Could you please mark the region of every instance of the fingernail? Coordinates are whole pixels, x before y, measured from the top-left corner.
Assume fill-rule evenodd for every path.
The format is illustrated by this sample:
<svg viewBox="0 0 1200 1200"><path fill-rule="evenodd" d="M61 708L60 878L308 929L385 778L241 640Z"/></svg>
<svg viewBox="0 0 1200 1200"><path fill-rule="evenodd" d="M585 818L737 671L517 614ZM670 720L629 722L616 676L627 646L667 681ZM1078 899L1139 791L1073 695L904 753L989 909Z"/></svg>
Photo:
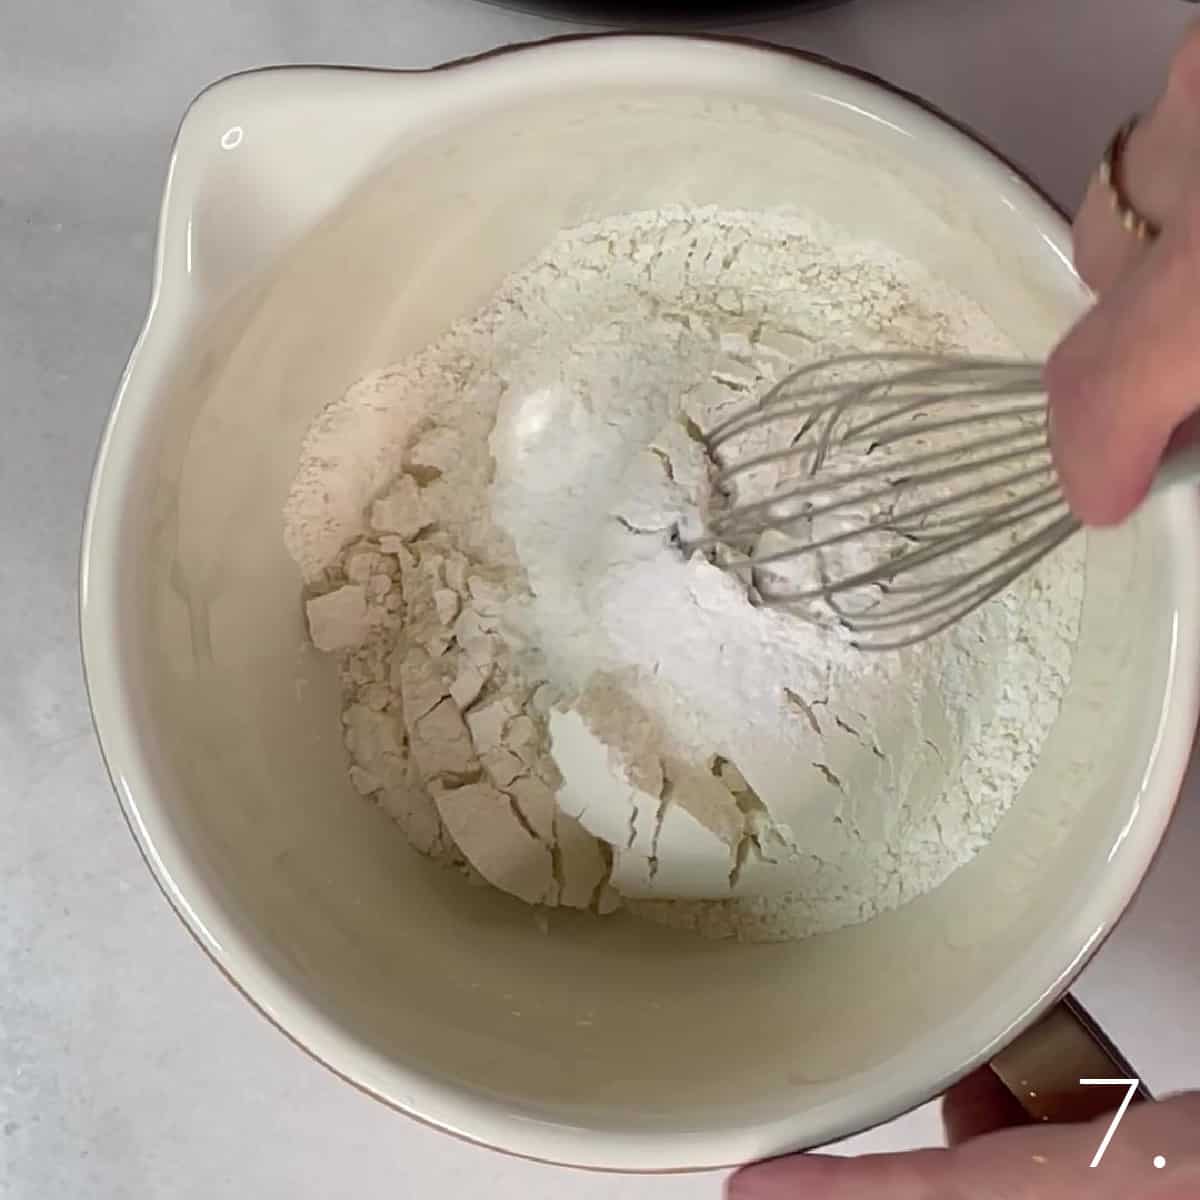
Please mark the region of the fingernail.
<svg viewBox="0 0 1200 1200"><path fill-rule="evenodd" d="M778 1164L772 1161L756 1164L740 1169L727 1182L725 1190L727 1200L771 1200L784 1197L786 1185L782 1181L782 1171Z"/></svg>
<svg viewBox="0 0 1200 1200"><path fill-rule="evenodd" d="M845 1161L835 1157L813 1154L805 1154L753 1164L738 1171L726 1182L726 1200L800 1200L807 1195L820 1195L819 1187L809 1192L810 1187L826 1177L824 1173L826 1165L831 1162L836 1165Z"/></svg>

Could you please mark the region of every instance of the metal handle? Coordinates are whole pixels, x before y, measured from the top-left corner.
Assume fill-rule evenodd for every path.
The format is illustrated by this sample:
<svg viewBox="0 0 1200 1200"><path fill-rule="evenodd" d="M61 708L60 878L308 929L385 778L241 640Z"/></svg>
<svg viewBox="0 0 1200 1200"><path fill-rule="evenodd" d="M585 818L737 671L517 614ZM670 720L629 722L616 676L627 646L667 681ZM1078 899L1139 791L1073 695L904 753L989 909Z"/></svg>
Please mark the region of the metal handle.
<svg viewBox="0 0 1200 1200"><path fill-rule="evenodd" d="M1170 451L1163 460L1158 469L1151 490L1151 494L1156 494L1179 485L1195 485L1200 483L1200 443L1194 442L1186 446Z"/></svg>
<svg viewBox="0 0 1200 1200"><path fill-rule="evenodd" d="M1081 1005L1069 995L1065 999L990 1061L991 1068L1026 1112L1035 1121L1060 1123L1085 1122L1112 1110L1114 1094L1108 1089L1080 1085L1081 1078L1136 1079L1136 1072ZM1140 1083L1134 1101L1154 1099L1148 1089Z"/></svg>

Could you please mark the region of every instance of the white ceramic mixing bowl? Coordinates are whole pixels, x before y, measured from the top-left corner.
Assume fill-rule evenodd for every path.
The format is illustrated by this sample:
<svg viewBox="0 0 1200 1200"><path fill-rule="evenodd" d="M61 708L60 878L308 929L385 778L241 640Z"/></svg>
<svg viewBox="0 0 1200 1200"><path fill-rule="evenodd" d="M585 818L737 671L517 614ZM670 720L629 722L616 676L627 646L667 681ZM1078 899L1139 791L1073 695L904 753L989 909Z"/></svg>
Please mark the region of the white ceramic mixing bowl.
<svg viewBox="0 0 1200 1200"><path fill-rule="evenodd" d="M1025 353L1041 355L1087 301L1071 267L1065 222L997 157L921 105L855 74L779 50L696 39L617 37L539 44L417 75L312 68L266 71L221 82L198 99L180 129L164 201L153 302L102 444L89 508L82 573L82 639L97 728L122 805L145 856L182 920L228 977L290 1037L355 1085L440 1128L524 1155L594 1167L657 1170L731 1163L845 1136L919 1103L989 1056L1057 998L1121 913L1147 868L1168 820L1187 757L1197 708L1198 505L1190 494L1166 497L1122 532L1089 539L1085 609L1076 668L1060 719L1025 790L989 848L938 891L866 925L792 945L748 946L691 940L629 920L556 915L545 933L523 905L472 887L414 854L388 819L352 793L345 776L333 665L305 645L299 575L283 550L281 511L305 429L320 408L363 374L425 344L566 226L628 210L683 203L754 209L800 206L925 262L986 308Z"/></svg>

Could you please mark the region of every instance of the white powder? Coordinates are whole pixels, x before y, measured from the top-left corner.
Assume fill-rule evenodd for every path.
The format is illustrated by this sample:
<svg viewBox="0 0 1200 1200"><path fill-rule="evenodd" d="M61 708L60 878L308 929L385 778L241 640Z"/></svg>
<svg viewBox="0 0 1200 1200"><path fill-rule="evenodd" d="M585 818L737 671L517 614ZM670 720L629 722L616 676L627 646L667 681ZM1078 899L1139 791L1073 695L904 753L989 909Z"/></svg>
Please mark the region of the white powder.
<svg viewBox="0 0 1200 1200"><path fill-rule="evenodd" d="M1004 352L1003 340L978 308L879 246L852 244L813 220L682 209L630 215L561 235L537 260L505 282L485 309L409 359L354 387L313 424L286 514L286 540L313 593L308 612L315 644L341 653L346 733L355 786L388 807L417 846L531 902L608 910L621 894L637 914L713 934L760 938L801 937L870 918L936 886L984 845L1029 773L1065 690L1080 604L1080 550L1071 546L945 636L898 654L862 655L839 633L748 602L744 584L698 555L684 558L673 531L695 527L708 500L708 463L693 436L800 364L845 351L896 348Z"/></svg>

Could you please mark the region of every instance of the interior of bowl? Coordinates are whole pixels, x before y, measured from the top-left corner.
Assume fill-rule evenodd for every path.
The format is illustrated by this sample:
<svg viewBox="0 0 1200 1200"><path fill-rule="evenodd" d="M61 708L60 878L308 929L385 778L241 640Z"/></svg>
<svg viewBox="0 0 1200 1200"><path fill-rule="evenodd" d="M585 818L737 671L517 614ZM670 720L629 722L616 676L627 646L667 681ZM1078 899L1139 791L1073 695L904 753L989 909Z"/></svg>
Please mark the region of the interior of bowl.
<svg viewBox="0 0 1200 1200"><path fill-rule="evenodd" d="M1174 606L1185 585L1177 548L1196 526L1191 500L1167 501L1120 533L1089 538L1083 626L1069 695L1035 772L989 848L939 890L868 924L795 944L711 943L626 919L551 913L548 929L525 907L423 860L346 781L334 668L306 644L299 574L283 549L281 512L305 430L319 409L361 376L425 344L566 226L620 212L673 203L809 211L924 262L985 308L1024 353L1042 355L1085 300L1064 254L1064 228L1034 195L985 153L911 104L825 68L768 55L757 73L714 61L711 72L596 70L585 52L573 65L520 57L464 67L430 80L423 119L412 119L412 82L361 76L365 104L403 89L392 140L374 150L374 173L244 287L219 304L173 305L165 276L156 314L114 420L98 479L85 578L85 650L102 743L142 844L184 918L244 990L301 1042L357 1083L440 1125L519 1152L590 1165L656 1168L712 1165L813 1143L895 1114L976 1061L1056 991L1116 915L1151 855L1169 808L1172 669L1193 638ZM225 176L209 172L189 200L189 250L201 265L231 234ZM253 240L256 221L287 231L288 196L237 213L237 238ZM268 167L248 163L236 186ZM339 75L339 95L360 85Z"/></svg>

